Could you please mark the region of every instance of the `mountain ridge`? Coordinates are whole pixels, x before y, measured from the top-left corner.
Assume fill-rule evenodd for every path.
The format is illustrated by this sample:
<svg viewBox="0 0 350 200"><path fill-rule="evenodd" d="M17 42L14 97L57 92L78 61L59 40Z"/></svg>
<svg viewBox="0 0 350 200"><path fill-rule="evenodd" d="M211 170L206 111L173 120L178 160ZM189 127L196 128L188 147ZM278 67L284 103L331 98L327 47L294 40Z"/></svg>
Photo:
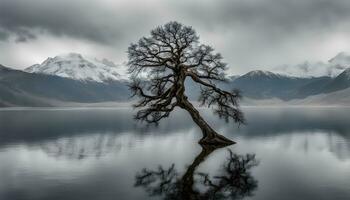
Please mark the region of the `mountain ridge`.
<svg viewBox="0 0 350 200"><path fill-rule="evenodd" d="M53 106L55 101L70 102L81 102L88 103L108 101L127 101L129 94L126 81L111 81L107 83L103 83L91 81L81 81L52 75L29 73L23 71L6 68L6 70L0 70L0 104L11 106Z"/></svg>
<svg viewBox="0 0 350 200"><path fill-rule="evenodd" d="M117 65L110 61L106 59L104 59L101 61L97 59L92 59L84 58L81 54L75 53L67 53L69 54L64 54L53 57L48 58L40 64L35 64L23 70L26 71L24 72L41 74L54 75L66 78L70 78L75 80L84 81L93 81L102 83L112 81L118 81L124 79L120 73Z"/></svg>
<svg viewBox="0 0 350 200"><path fill-rule="evenodd" d="M69 53L51 58L47 58L43 63L31 66L24 71L12 69L4 66L0 64L0 106L48 106L53 105L55 101L65 102L88 103L95 103L113 101L129 101L129 97L130 93L127 86L129 80L120 76L118 66L106 59L100 60L94 59L101 64L95 64L89 59L85 59L81 54L73 53ZM279 99L287 102L293 100L304 99L311 96L331 93L349 88L350 86L350 68L347 68L334 78L328 76L312 77L299 77L263 70L254 70L238 76L228 76L228 81L224 83L216 83L220 87L227 90L238 88L242 93L245 98L265 100L270 99ZM186 83L186 94L191 101L196 101L200 93L200 87L189 80ZM89 69L98 70L106 68L115 70L116 73L114 77L103 76L91 77L91 73L95 73ZM86 67L90 73L84 74L77 76L79 72L83 72ZM72 74L68 74L69 68L73 68ZM345 54L340 54L337 59L342 56L347 58ZM108 74L108 70L102 70L104 74ZM65 70L61 71L63 65ZM40 68L42 71L35 71ZM29 71L33 73L25 72Z"/></svg>

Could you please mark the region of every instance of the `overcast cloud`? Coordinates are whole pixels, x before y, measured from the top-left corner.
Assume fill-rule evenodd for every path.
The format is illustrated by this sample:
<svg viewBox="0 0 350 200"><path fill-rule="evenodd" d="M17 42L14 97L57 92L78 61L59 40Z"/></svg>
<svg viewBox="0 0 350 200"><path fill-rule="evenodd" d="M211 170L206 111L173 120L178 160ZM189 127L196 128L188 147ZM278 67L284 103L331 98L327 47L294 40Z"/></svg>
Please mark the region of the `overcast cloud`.
<svg viewBox="0 0 350 200"><path fill-rule="evenodd" d="M184 24L193 26L201 38L202 42L212 45L217 51L222 53L230 68L230 73L237 74L243 73L253 69L272 69L277 66L287 64L293 65L306 61L326 61L341 51L350 52L350 1L346 0L217 0L175 0L171 1L161 0L129 0L123 1L107 0L0 0L0 64L21 69L42 61L50 56L70 52L76 52L100 58L107 58L117 63L126 61L126 50L130 42L137 41L142 35L148 35L150 30L169 21L178 21Z"/></svg>

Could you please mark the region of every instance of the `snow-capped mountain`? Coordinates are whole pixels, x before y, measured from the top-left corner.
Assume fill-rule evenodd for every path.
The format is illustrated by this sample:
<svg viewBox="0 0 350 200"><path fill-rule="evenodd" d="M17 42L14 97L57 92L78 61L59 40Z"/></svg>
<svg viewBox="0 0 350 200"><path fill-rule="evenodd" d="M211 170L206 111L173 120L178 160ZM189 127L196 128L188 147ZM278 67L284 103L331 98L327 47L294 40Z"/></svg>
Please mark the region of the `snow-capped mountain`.
<svg viewBox="0 0 350 200"><path fill-rule="evenodd" d="M350 67L350 54L349 54L345 52L341 52L336 55L336 56L329 60L329 64L330 63L335 66L348 67Z"/></svg>
<svg viewBox="0 0 350 200"><path fill-rule="evenodd" d="M121 67L116 65L112 62L106 59L101 60L85 58L81 54L75 53L67 53L69 54L60 55L52 58L50 57L46 59L43 63L33 65L25 69L26 72L53 75L72 79L82 81L106 82L111 81L122 80L123 78L120 73Z"/></svg>
<svg viewBox="0 0 350 200"><path fill-rule="evenodd" d="M129 101L130 93L126 84L124 81L112 81L107 83L109 84L93 81L83 81L57 76L35 73L28 73L21 70L17 70L0 65L0 107L7 106L57 106L62 105L63 102L86 103L92 103L114 101L124 102Z"/></svg>
<svg viewBox="0 0 350 200"><path fill-rule="evenodd" d="M265 79L282 78L294 78L292 77L287 75L283 75L278 73L274 73L269 71L261 70L253 70L255 71L251 71L241 76L241 77L248 78L260 78Z"/></svg>
<svg viewBox="0 0 350 200"><path fill-rule="evenodd" d="M319 81L324 78L311 77L305 78L291 76L275 73L268 71L259 70L255 70L247 73L235 79L227 84L229 85L228 89L237 88L242 91L243 96L251 98L260 99L275 98L279 98L285 100L297 97L299 97L298 89L315 81ZM302 96L310 94L307 91L304 95L303 93ZM326 79L330 79L329 77Z"/></svg>
<svg viewBox="0 0 350 200"><path fill-rule="evenodd" d="M308 61L295 65L287 65L279 66L273 69L276 72L282 73L294 76L303 77L308 77L315 76L313 77L322 76L328 76L335 77L342 73L345 69L350 67L350 54L345 52L341 52L332 58L327 61L329 62L308 62Z"/></svg>
<svg viewBox="0 0 350 200"><path fill-rule="evenodd" d="M93 103L113 101L130 101L130 92L125 81L119 81L99 82L103 80L101 78L96 81L87 81L75 80L71 78L65 78L54 75L49 75L41 73L29 73L5 67L0 64L0 107L5 106L46 106L65 105L65 102L86 103ZM348 101L350 96L348 92L350 87L350 67L334 78L326 76L320 77L311 77L305 78L288 76L266 71L257 70L249 72L241 76L232 76L227 82L221 83L216 83L223 89L230 90L233 88L237 88L242 91L242 95L246 98L253 99L278 99L286 101L293 99L302 99L314 95L333 93L338 91L347 90L336 96L343 102ZM200 93L200 88L189 79L186 83L188 98L195 101ZM83 56L75 55L79 61L72 59L70 54L69 62L76 62L85 63L90 61L81 61ZM58 58L50 58L58 62ZM66 58L63 62L68 62ZM56 65L61 66L57 62Z"/></svg>

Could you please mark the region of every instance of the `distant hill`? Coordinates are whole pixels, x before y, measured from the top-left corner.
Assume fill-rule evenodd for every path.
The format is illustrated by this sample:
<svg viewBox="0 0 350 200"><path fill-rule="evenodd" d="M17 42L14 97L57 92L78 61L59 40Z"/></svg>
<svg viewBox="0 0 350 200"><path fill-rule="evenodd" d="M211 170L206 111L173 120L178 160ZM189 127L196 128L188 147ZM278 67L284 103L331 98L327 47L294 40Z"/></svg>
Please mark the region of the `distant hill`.
<svg viewBox="0 0 350 200"><path fill-rule="evenodd" d="M326 85L324 87L322 90L323 93L327 93L336 91L345 89L349 87L350 87L350 68L349 68L345 70L340 74L332 80Z"/></svg>
<svg viewBox="0 0 350 200"><path fill-rule="evenodd" d="M29 73L0 66L0 105L5 106L48 106L53 105L55 101L65 101L89 103L93 102L114 101L127 101L129 96L129 92L125 81L110 81L106 83L103 83L91 81L80 81L62 77L42 74Z"/></svg>
<svg viewBox="0 0 350 200"><path fill-rule="evenodd" d="M297 89L294 95L295 98L304 98L311 95L319 94L324 92L324 88L333 80L331 77L324 76L326 77L321 77L313 78L313 80L306 84L298 88Z"/></svg>
<svg viewBox="0 0 350 200"><path fill-rule="evenodd" d="M328 93L324 93L311 96L308 97L303 99L295 99L285 103L291 105L320 105L325 106L329 105L330 106L334 105L345 106L350 106L350 88L346 88L346 89Z"/></svg>
<svg viewBox="0 0 350 200"><path fill-rule="evenodd" d="M128 102L130 94L127 86L128 81L124 76L119 73L119 67L112 62L107 60L87 59L81 55L76 53L71 53L46 59L42 64L29 67L24 71L16 70L0 65L0 106L50 106L65 105L94 104L98 105L113 104L113 102ZM291 76L260 70L251 71L240 76L229 76L227 82L217 82L216 84L227 91L235 88L240 89L247 103L257 104L257 100L266 104L271 104L274 102L302 102L311 101L310 98L326 98L327 95L338 91L343 93L335 95L343 100L347 100L347 89L350 88L350 68L344 68L350 61L350 56L341 52L334 58L329 61L329 63L344 69L340 74L334 77L323 76L319 77L299 77ZM186 88L185 92L191 101L197 101L200 93L200 87L189 78L186 82Z"/></svg>
<svg viewBox="0 0 350 200"><path fill-rule="evenodd" d="M314 81L298 89L298 91L296 95L299 97L305 97L313 95L330 93L333 92L343 90L350 87L350 68L347 68L337 76L333 78L327 77L321 77Z"/></svg>
<svg viewBox="0 0 350 200"><path fill-rule="evenodd" d="M233 88L238 88L242 91L244 96L255 99L261 99L278 98L283 100L287 100L295 98L302 98L311 95L317 86L316 82L328 81L332 79L329 77L313 77L303 78L284 75L274 73L267 71L255 70L257 71L252 71L237 78L230 82L229 86Z"/></svg>

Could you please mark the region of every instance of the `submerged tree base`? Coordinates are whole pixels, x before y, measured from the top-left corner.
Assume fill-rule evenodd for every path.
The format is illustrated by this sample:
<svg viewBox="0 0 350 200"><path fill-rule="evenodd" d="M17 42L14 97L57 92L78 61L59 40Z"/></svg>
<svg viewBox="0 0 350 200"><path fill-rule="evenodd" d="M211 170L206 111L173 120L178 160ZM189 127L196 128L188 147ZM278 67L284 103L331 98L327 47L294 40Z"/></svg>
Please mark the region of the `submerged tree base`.
<svg viewBox="0 0 350 200"><path fill-rule="evenodd" d="M217 134L213 135L215 136L208 137L210 136L202 138L199 142L200 145L209 145L219 147L227 146L232 145L237 143L221 135Z"/></svg>

